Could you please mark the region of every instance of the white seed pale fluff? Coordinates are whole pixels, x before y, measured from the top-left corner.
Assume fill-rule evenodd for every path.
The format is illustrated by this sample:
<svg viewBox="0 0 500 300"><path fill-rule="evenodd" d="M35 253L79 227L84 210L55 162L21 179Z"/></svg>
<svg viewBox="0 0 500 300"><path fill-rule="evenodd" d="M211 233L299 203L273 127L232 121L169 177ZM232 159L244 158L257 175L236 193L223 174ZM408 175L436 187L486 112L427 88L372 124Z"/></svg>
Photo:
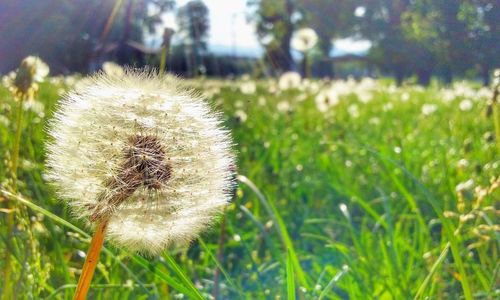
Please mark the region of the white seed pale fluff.
<svg viewBox="0 0 500 300"><path fill-rule="evenodd" d="M220 119L200 97L182 88L180 80L169 76L159 77L148 72L126 70L122 75L98 74L77 87L62 99L49 128L50 142L47 146L47 177L55 186L61 198L66 200L76 217L86 220L92 226L92 214L97 211L96 207L105 212L108 220L107 237L115 244L136 252L155 254L170 246L185 245L194 239L205 228L210 225L230 199L234 183L234 156L231 151L231 141L228 131L222 128ZM147 161L154 167L165 164L168 168L161 180L141 184L141 175L134 177L134 181L127 179L133 177L130 165L127 160L135 161L133 172L142 172L153 178L156 173L143 170L147 167L137 165L137 161ZM152 137L160 150L143 150L139 154L131 143L134 137ZM145 156L154 156L151 152L157 151L157 158L148 161ZM116 199L120 192L123 197L115 203L104 199Z"/></svg>

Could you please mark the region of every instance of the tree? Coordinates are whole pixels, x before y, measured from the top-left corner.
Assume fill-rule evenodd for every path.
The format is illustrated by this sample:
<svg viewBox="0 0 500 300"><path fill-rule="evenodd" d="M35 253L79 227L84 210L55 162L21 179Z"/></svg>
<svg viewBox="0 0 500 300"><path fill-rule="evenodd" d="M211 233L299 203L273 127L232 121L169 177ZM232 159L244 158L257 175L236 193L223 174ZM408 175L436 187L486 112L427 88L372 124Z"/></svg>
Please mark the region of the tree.
<svg viewBox="0 0 500 300"><path fill-rule="evenodd" d="M440 40L435 27L439 15L432 5L426 0L416 0L401 16L401 26L407 47L411 51L408 59L408 63L412 71L417 75L418 83L422 85L428 85L437 62L437 54Z"/></svg>
<svg viewBox="0 0 500 300"><path fill-rule="evenodd" d="M288 71L294 69L294 64L290 49L290 41L297 24L300 20L300 14L297 8L295 0L250 0L247 2L250 7L256 8L253 18L256 23L257 33L260 43L266 48L266 55L265 59L272 65L274 70L278 72Z"/></svg>
<svg viewBox="0 0 500 300"><path fill-rule="evenodd" d="M467 36L470 40L472 46L471 53L473 61L478 67L484 85L489 85L491 70L500 67L500 1L496 0L472 0L470 1L462 1L458 18L467 24L468 34Z"/></svg>
<svg viewBox="0 0 500 300"><path fill-rule="evenodd" d="M436 31L438 37L435 41L436 45L436 54L438 58L437 66L438 70L442 73L446 83L451 83L453 78L454 74L464 74L466 70L470 69L473 65L473 61L471 53L471 42L468 38L467 23L459 17L460 13L462 0L436 0L431 3L438 15L434 18L434 23L431 29Z"/></svg>
<svg viewBox="0 0 500 300"><path fill-rule="evenodd" d="M355 34L356 24L356 18L354 14L355 9L359 5L359 1L345 0L298 0L298 5L304 16L302 23L315 30L319 37L318 47L321 52L321 61L330 61L329 57L333 44L332 42L334 38L351 36ZM319 72L319 76L327 76L332 75L332 66L329 64L322 63Z"/></svg>
<svg viewBox="0 0 500 300"><path fill-rule="evenodd" d="M154 30L156 25L161 21L160 16L164 11L172 8L175 2L171 0L130 0L116 1L82 0L65 1L51 0L21 0L17 1L5 1L0 4L0 19L3 23L0 27L0 35L2 39L0 46L0 73L13 69L23 57L32 54L38 55L50 65L53 73L88 72L97 52L110 44L123 45L123 40L131 40L142 44L144 28ZM115 17L112 23L108 21L117 4ZM122 57L125 61L129 57Z"/></svg>
<svg viewBox="0 0 500 300"><path fill-rule="evenodd" d="M402 16L407 10L410 4L411 0L374 0L372 1L363 1L362 4L365 9L364 15L359 18L360 33L365 37L372 41L372 47L369 54L371 60L384 70L393 73L398 84L401 84L404 78L411 74L410 58L411 54L410 46L404 34L402 27Z"/></svg>
<svg viewBox="0 0 500 300"><path fill-rule="evenodd" d="M183 42L186 48L189 76L196 76L200 70L199 71L200 50L206 50L207 46L206 40L209 29L209 11L205 4L199 0L194 0L189 2L178 10L177 16L177 20L179 27L179 32L183 38Z"/></svg>

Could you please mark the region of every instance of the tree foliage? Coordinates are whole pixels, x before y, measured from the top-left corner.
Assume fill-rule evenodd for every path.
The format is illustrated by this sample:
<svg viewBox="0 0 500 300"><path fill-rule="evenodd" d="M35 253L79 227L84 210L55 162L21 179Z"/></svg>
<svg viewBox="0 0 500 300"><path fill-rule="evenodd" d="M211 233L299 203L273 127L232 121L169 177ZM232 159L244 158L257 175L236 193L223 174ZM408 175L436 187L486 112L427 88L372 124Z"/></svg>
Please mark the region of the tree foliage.
<svg viewBox="0 0 500 300"><path fill-rule="evenodd" d="M265 48L266 52L265 60L269 62L275 70L280 72L290 70L295 66L291 55L290 42L291 38L296 27L301 18L295 0L249 0L247 4L255 9L252 16L256 24L257 35L261 43Z"/></svg>
<svg viewBox="0 0 500 300"><path fill-rule="evenodd" d="M0 27L0 36L3 40L0 44L0 52L6 56L1 58L0 72L13 69L23 57L32 54L37 54L50 64L52 71L58 73L67 73L71 71L88 72L96 51L104 43L115 43L119 44L125 39L142 42L145 28L154 31L156 25L160 23L160 17L163 12L173 7L174 0L120 0L116 1L86 0L61 1L55 0L20 0L18 1L3 1L0 5L0 19L3 23ZM120 6L107 36L103 36L103 31L116 3Z"/></svg>
<svg viewBox="0 0 500 300"><path fill-rule="evenodd" d="M207 49L207 39L210 26L209 17L209 11L206 5L201 0L194 0L189 2L185 5L179 8L177 15L177 22L179 26L179 33L182 39L187 58L189 74L191 75L195 75L200 71L199 69L200 51Z"/></svg>
<svg viewBox="0 0 500 300"><path fill-rule="evenodd" d="M500 40L500 2L493 0L437 0L433 1L427 0L379 0L369 1L365 0L360 2L366 9L366 13L360 20L360 33L373 42L371 57L382 69L392 72L400 82L405 77L413 74L417 75L419 83L428 84L432 74L437 72L443 75L447 81L451 81L453 74L462 75L465 71L476 68L487 85L491 69L499 66Z"/></svg>

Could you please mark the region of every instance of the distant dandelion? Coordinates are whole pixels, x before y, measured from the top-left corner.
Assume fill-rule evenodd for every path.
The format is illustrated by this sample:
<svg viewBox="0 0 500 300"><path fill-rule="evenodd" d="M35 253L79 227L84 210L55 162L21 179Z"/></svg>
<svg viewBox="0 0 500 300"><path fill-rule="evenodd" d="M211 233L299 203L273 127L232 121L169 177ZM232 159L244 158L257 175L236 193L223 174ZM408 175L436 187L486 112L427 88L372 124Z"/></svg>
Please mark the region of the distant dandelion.
<svg viewBox="0 0 500 300"><path fill-rule="evenodd" d="M460 102L459 107L461 111L470 111L473 107L473 103L472 101L468 99L465 99Z"/></svg>
<svg viewBox="0 0 500 300"><path fill-rule="evenodd" d="M256 92L256 86L255 82L251 81L244 81L240 86L240 91L244 94L252 94Z"/></svg>
<svg viewBox="0 0 500 300"><path fill-rule="evenodd" d="M22 60L17 72L10 73L7 77L4 78L4 85L10 89L10 90L15 96L20 97L23 95L29 99L33 98L38 89L38 83L43 81L45 77L49 74L50 69L39 57L33 56L28 56Z"/></svg>
<svg viewBox="0 0 500 300"><path fill-rule="evenodd" d="M239 109L235 111L234 115L237 121L241 123L247 122L246 121L248 117L247 115L243 110Z"/></svg>
<svg viewBox="0 0 500 300"><path fill-rule="evenodd" d="M123 76L125 72L123 68L119 65L113 62L112 62L106 61L108 62L104 62L102 66L102 70L108 75L113 76Z"/></svg>
<svg viewBox="0 0 500 300"><path fill-rule="evenodd" d="M311 49L316 45L318 41L318 37L316 33L313 29L309 28L302 28L295 32L295 33L292 38L291 43L292 48L293 48L298 51L303 52L309 51Z"/></svg>
<svg viewBox="0 0 500 300"><path fill-rule="evenodd" d="M102 74L92 78L84 85L78 87L64 98L50 126L49 135L54 139L47 147L48 153L47 164L49 170L47 176L56 186L60 196L67 200L75 216L85 220L88 224L108 219L107 236L114 243L135 252L157 254L167 247L175 245L184 245L194 239L222 210L231 197L234 157L230 150L231 141L227 131L222 128L218 115L212 112L204 101L192 93L182 90L178 80L169 76L159 78L147 72L125 71L122 76Z"/></svg>
<svg viewBox="0 0 500 300"><path fill-rule="evenodd" d="M281 75L279 79L278 85L280 90L286 90L300 87L302 78L300 74L296 72L293 72L289 71L291 72L286 72Z"/></svg>
<svg viewBox="0 0 500 300"><path fill-rule="evenodd" d="M436 111L437 111L437 105L433 104L424 104L422 107L421 111L423 115L428 116L432 114Z"/></svg>
<svg viewBox="0 0 500 300"><path fill-rule="evenodd" d="M328 111L331 107L337 105L339 102L339 96L337 92L332 88L330 88L330 89L322 91L316 95L315 100L316 106L319 111L324 112Z"/></svg>
<svg viewBox="0 0 500 300"><path fill-rule="evenodd" d="M277 110L281 112L287 112L291 111L291 106L289 102L285 100L284 100L277 103Z"/></svg>
<svg viewBox="0 0 500 300"><path fill-rule="evenodd" d="M359 111L359 107L355 104L351 104L348 108L348 112L350 116L354 118L358 118L360 115Z"/></svg>

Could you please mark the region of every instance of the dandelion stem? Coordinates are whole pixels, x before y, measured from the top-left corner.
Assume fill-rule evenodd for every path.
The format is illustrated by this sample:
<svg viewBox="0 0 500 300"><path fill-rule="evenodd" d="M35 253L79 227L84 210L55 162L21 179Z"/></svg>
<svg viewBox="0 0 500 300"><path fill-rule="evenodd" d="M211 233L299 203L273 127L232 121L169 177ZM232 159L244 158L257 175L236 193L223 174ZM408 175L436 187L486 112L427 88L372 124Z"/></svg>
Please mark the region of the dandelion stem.
<svg viewBox="0 0 500 300"><path fill-rule="evenodd" d="M304 78L309 78L311 74L309 59L308 54L309 54L308 51L305 51L303 54L304 57L303 58L302 65L303 63L302 69L303 67Z"/></svg>
<svg viewBox="0 0 500 300"><path fill-rule="evenodd" d="M164 74L166 67L166 63L168 52L167 45L164 45L162 48L162 50L160 60L160 65L159 74L162 75Z"/></svg>
<svg viewBox="0 0 500 300"><path fill-rule="evenodd" d="M218 247L217 254L217 260L218 262L222 262L224 254L225 236L226 229L225 226L226 215L225 214L225 209L224 212L221 223L220 227L220 231ZM213 283L214 281L213 298L215 299L219 299L220 285L219 281L220 275L220 270L218 267L215 271L214 276Z"/></svg>
<svg viewBox="0 0 500 300"><path fill-rule="evenodd" d="M12 295L12 289L10 277L12 272L11 251L13 249L11 241L12 241L12 235L14 228L14 212L15 214L14 204L7 202L8 209L12 210L7 215L6 225L7 229L7 245L9 250L5 252L4 278L5 282L3 295L3 299L10 299ZM19 158L19 153L22 129L23 109L23 103L26 97L24 95L19 98L16 116L16 129L14 143L11 158L10 172L13 183L12 187L14 194L17 190L17 170Z"/></svg>
<svg viewBox="0 0 500 300"><path fill-rule="evenodd" d="M493 87L492 105L493 107L493 117L495 129L495 136L498 149L500 152L500 121L499 102L499 98L498 100L499 94L500 84L496 83Z"/></svg>
<svg viewBox="0 0 500 300"><path fill-rule="evenodd" d="M103 245L105 232L108 222L107 220L102 220L97 226L91 241L90 247L88 251L84 265L78 283L73 300L85 300L92 280L95 269L99 260L99 256Z"/></svg>
<svg viewBox="0 0 500 300"><path fill-rule="evenodd" d="M19 154L21 135L22 131L21 129L22 125L23 113L23 103L25 98L23 95L20 99L17 111L16 120L16 129L12 155L11 162L11 175L14 180L18 179L17 178L17 170L19 158ZM17 186L15 182L14 183L14 187L16 187Z"/></svg>

